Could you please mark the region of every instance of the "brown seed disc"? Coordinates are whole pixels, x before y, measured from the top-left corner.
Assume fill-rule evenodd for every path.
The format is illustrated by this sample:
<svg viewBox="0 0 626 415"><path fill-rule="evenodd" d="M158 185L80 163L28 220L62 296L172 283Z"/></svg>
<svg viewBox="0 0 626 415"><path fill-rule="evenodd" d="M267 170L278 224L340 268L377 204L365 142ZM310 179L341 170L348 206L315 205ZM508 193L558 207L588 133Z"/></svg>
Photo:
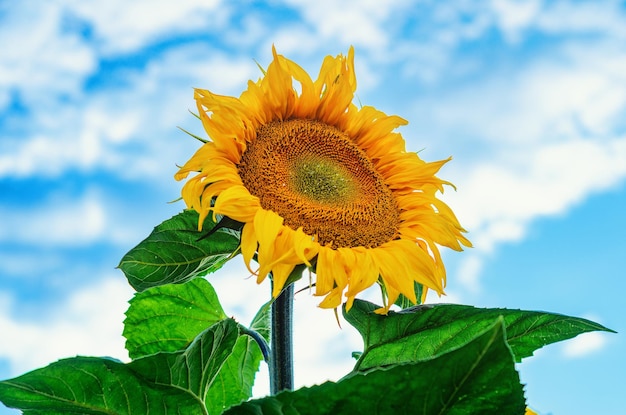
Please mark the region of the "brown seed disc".
<svg viewBox="0 0 626 415"><path fill-rule="evenodd" d="M323 245L330 245L334 248L363 246L374 247L396 238L399 224L399 212L391 191L364 152L342 132L336 128L315 120L294 119L286 121L274 121L258 128L255 140L249 143L238 166L239 175L248 191L259 198L262 208L276 212L284 218L284 224L294 229L301 227L308 234L318 236L318 241Z"/></svg>

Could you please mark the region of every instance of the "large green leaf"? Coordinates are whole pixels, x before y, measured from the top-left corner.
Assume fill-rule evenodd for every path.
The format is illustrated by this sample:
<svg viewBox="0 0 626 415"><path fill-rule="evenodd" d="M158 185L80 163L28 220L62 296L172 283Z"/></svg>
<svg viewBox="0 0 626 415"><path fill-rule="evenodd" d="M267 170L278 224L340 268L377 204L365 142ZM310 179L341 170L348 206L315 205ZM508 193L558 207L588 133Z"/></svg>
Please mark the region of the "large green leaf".
<svg viewBox="0 0 626 415"><path fill-rule="evenodd" d="M316 386L244 403L225 412L228 415L252 414L257 415L349 415L358 414L391 415L405 414L428 415L475 415L523 415L525 410L523 392L514 364L511 352L506 343L502 317L468 343L450 352L431 360L410 364L392 366L383 370L373 370L367 373L357 373L336 383L329 382Z"/></svg>
<svg viewBox="0 0 626 415"><path fill-rule="evenodd" d="M203 330L226 318L215 292L209 282L201 277L182 284L173 284L151 288L135 295L126 314L124 335L127 339L126 346L132 359L160 352L173 352L184 348ZM263 356L255 340L248 336L239 336L231 353L224 363L207 392L205 402L210 415L220 414L225 409L250 398L255 377ZM269 341L269 307L264 306L254 319L250 328Z"/></svg>
<svg viewBox="0 0 626 415"><path fill-rule="evenodd" d="M364 370L375 367L427 360L463 345L491 325L496 318L502 316L506 326L507 340L518 362L525 357L531 356L534 351L548 344L574 337L579 334L591 331L612 331L596 323L584 319L543 312L503 309L483 309L470 306L447 304L417 306L397 312L390 311L387 316L376 314L372 311L380 306L357 299L350 311L344 314L346 320L358 330L364 339L364 350L354 370Z"/></svg>
<svg viewBox="0 0 626 415"><path fill-rule="evenodd" d="M155 287L136 294L130 302L130 306L126 313L123 336L127 338L126 347L132 359L159 352L172 352L185 348L197 335L208 327L227 317L222 308L211 284L203 278L198 278L182 284L173 284Z"/></svg>
<svg viewBox="0 0 626 415"><path fill-rule="evenodd" d="M203 276L220 268L233 254L238 249L239 241L234 232L230 232L226 229L212 233L209 237L201 238L215 226L210 214L205 221L202 234L197 230L198 214L192 210L186 210L157 226L149 236L126 254L122 259L119 266L126 276L130 284L138 291L142 291L151 287L172 283L182 283L198 276Z"/></svg>
<svg viewBox="0 0 626 415"><path fill-rule="evenodd" d="M157 414L202 414L202 405L191 395L180 389L161 387L145 380L126 365L110 359L90 357L76 357L69 359L64 359L23 375L17 378L0 382L0 399L6 406L23 410L25 414L130 414L134 415Z"/></svg>
<svg viewBox="0 0 626 415"><path fill-rule="evenodd" d="M134 370L141 374L145 378L156 384L167 386L171 385L189 392L200 401L204 402L208 389L213 383L223 365L232 352L239 337L239 328L233 319L225 319L212 326L199 335L184 351L173 353L161 353L133 361L128 365Z"/></svg>
<svg viewBox="0 0 626 415"><path fill-rule="evenodd" d="M225 410L249 399L252 395L252 389L256 375L263 357L257 342L248 336L242 336L237 341L232 354L228 357L208 392L205 400L208 413L212 415L219 415ZM269 326L270 322L269 311L270 307L264 305L254 318L250 328L260 334L269 343Z"/></svg>
<svg viewBox="0 0 626 415"><path fill-rule="evenodd" d="M79 357L62 360L14 379L0 382L0 399L5 405L23 410L25 414L131 414L135 415L156 414L205 414L204 397L227 358L231 353L239 335L237 324L231 319L225 319L201 333L184 351L172 353L157 353L126 364L107 358Z"/></svg>

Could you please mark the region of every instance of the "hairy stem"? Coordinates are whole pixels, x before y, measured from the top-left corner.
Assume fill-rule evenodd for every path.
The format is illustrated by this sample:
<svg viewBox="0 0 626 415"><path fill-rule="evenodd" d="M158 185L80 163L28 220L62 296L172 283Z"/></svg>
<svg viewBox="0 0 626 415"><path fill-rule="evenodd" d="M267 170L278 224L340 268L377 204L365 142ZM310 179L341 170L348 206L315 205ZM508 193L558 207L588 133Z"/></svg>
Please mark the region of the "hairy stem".
<svg viewBox="0 0 626 415"><path fill-rule="evenodd" d="M283 390L292 390L294 386L293 361L293 345L292 341L293 327L293 303L294 289L293 284L289 284L276 299L272 304L271 315L271 354L269 363L270 379L270 389L272 396Z"/></svg>

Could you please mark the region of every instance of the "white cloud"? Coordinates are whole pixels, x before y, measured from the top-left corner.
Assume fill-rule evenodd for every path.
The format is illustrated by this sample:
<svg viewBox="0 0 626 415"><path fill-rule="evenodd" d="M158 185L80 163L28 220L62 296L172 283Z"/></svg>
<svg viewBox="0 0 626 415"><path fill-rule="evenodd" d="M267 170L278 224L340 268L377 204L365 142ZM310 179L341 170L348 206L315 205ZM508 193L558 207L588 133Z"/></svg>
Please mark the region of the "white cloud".
<svg viewBox="0 0 626 415"><path fill-rule="evenodd" d="M475 255L468 254L461 263L458 273L458 278L460 283L469 290L476 292L480 289L479 279L480 273L483 268L483 262L481 258Z"/></svg>
<svg viewBox="0 0 626 415"><path fill-rule="evenodd" d="M534 22L540 9L540 4L539 0L528 1L508 0L495 0L490 3L495 16L498 26L509 40L515 42L520 40L521 32Z"/></svg>
<svg viewBox="0 0 626 415"><path fill-rule="evenodd" d="M552 35L577 34L575 35L594 34L607 35L613 37L622 37L626 35L624 16L620 8L619 2L609 1L580 2L566 1L554 1L548 2L537 0L492 0L488 2L480 1L468 1L442 2L436 6L434 16L439 17L437 24L445 27L452 23L452 30L446 30L447 35L452 39L471 33L464 30L468 28L467 21L470 16L484 24L472 26L475 30L469 38L482 35L486 29L493 27L497 28L508 42L514 44L522 42L527 34L531 31L537 31Z"/></svg>
<svg viewBox="0 0 626 415"><path fill-rule="evenodd" d="M493 252L498 243L518 241L525 237L527 227L537 218L564 214L591 195L619 186L626 178L626 140L623 117L626 106L626 50L613 40L598 41L590 51L587 43L567 43L548 54L541 53L522 65L506 72L497 70L493 76L482 78L437 95L423 97L409 118L414 120L420 135L428 137L429 151L452 154L454 159L441 174L457 186L458 192L446 192L444 198L453 206L476 248L466 255L473 257L461 268L479 269L474 262ZM465 276L460 277L466 288L474 288L479 279L476 273L463 271ZM431 137L445 137L443 141L433 141Z"/></svg>
<svg viewBox="0 0 626 415"><path fill-rule="evenodd" d="M124 360L128 359L124 346L124 339L121 335L123 328L122 321L133 291L121 277L105 278L90 286L80 289L42 312L37 320L21 319L12 301L3 301L0 310L0 331L4 340L0 344L0 357L8 359L12 375L17 375L46 365L61 358L79 355L108 356Z"/></svg>
<svg viewBox="0 0 626 415"><path fill-rule="evenodd" d="M44 270L53 269L58 269L65 264L63 256L53 252L33 252L29 250L28 252L0 252L0 274L5 283L9 281L9 277L19 276L19 282L22 283L25 275L32 276L36 276ZM8 283L18 283L17 279Z"/></svg>
<svg viewBox="0 0 626 415"><path fill-rule="evenodd" d="M556 144L528 148L509 164L498 161L485 162L469 170L454 180L459 190L455 192L446 192L445 198L455 210L464 226L470 230L470 238L476 247L467 253L467 263L461 268L460 281L467 289L476 290L479 279L476 271L482 268L474 262L492 253L499 243L520 241L525 235L527 227L537 218L562 214L591 195L605 191L622 183L626 177L626 137L608 140L594 141L580 139Z"/></svg>
<svg viewBox="0 0 626 415"><path fill-rule="evenodd" d="M138 69L127 72L120 84L82 96L78 102L71 104L58 102L32 107L33 114L22 129L35 132L31 137L7 137L4 145L6 149L0 155L0 177L26 177L37 174L56 177L68 169L76 168L87 171L98 168L105 168L123 177L166 177L169 182L175 170L175 163L183 163L193 152L198 144L175 127L194 123L186 128L203 135L201 124L187 110L195 111L193 87L208 88L220 94L239 94L249 79L257 77L260 73L253 59L233 58L200 44L192 44L155 56L145 69Z"/></svg>
<svg viewBox="0 0 626 415"><path fill-rule="evenodd" d="M589 195L603 191L621 183L626 176L626 137L600 141L576 140L527 149L515 159L515 163L485 162L469 171L454 181L460 190L455 193L446 193L446 199L451 200L463 222L475 234L477 248L490 251L494 242L519 240L523 235L523 230L530 221L541 216L560 214Z"/></svg>
<svg viewBox="0 0 626 415"><path fill-rule="evenodd" d="M609 1L577 2L557 1L559 2L545 2L544 8L533 23L538 28L548 33L568 34L569 33L598 33L607 34L614 37L623 38L626 34L626 28L620 2Z"/></svg>
<svg viewBox="0 0 626 415"><path fill-rule="evenodd" d="M530 68L524 75L519 88L512 92L520 99L521 109L533 110L527 114L542 123L535 137L549 134L557 136L568 135L580 128L594 135L605 134L611 130L626 106L626 90L623 86L626 81L626 74L622 71L626 65L626 51L613 49L612 44L602 48L602 53L592 53L578 49L570 52L571 56L565 57L563 62L540 63Z"/></svg>
<svg viewBox="0 0 626 415"><path fill-rule="evenodd" d="M596 332L590 332L588 333L584 333L574 338L569 340L562 345L562 352L564 357L572 359L585 357L598 352L606 347L608 343L608 339L606 333Z"/></svg>
<svg viewBox="0 0 626 415"><path fill-rule="evenodd" d="M99 73L98 62L101 45L81 33L81 25L94 25L97 39L100 30L105 47L115 49L144 46L157 35L171 38L174 34L207 27L216 31L228 12L218 1L181 1L175 3L146 1L134 2L130 6L124 2L106 2L93 7L82 2L47 3L37 7L8 5L0 27L0 43L6 46L0 59L0 111L13 101L24 110L10 113L3 120L3 136L0 154L0 177L59 176L69 169L90 170L103 167L115 171L123 176L164 175L163 162L167 154L168 178L174 171L176 162L182 163L193 151L193 140L188 140L176 127L196 120L186 111L194 108L192 87L212 88L218 93L239 93L248 79L260 75L252 57L238 58L216 50L206 43L188 43L153 54L145 67L137 66L107 68L106 76L97 75L105 85L94 84L85 90L90 77ZM180 139L181 145L165 139L173 136Z"/></svg>
<svg viewBox="0 0 626 415"><path fill-rule="evenodd" d="M0 214L3 218L3 225L0 229L0 240L37 245L67 245L74 246L88 244L100 239L109 234L110 219L107 214L103 202L97 192L89 191L77 199L69 199L45 201L42 205L18 210L4 208L0 208Z"/></svg>
<svg viewBox="0 0 626 415"><path fill-rule="evenodd" d="M28 105L41 105L55 99L57 94L63 94L66 98L80 93L84 77L92 73L96 66L96 58L94 53L77 34L63 31L61 25L62 11L54 1L44 3L12 3L3 7L5 14L0 20L0 42L3 46L0 61L0 111L9 103L9 95L17 93L20 99Z"/></svg>
<svg viewBox="0 0 626 415"><path fill-rule="evenodd" d="M271 50L271 46L275 45L277 52L290 58L293 54L300 53L304 50L314 51L318 49L320 44L319 38L312 28L299 24L296 24L278 28L262 47L262 51L267 54Z"/></svg>
<svg viewBox="0 0 626 415"><path fill-rule="evenodd" d="M197 112L193 95L193 87L209 89L218 94L238 96L245 86L248 80L256 78L261 74L252 58L232 57L201 44L188 44L168 51L162 55L154 57L144 70L139 70L129 74L126 80L129 87L103 91L92 99L88 114L96 114L102 121L98 123L85 122L81 136L93 134L104 143L97 162L125 177L147 177L163 179L174 185L172 177L175 170L175 163L183 164L199 146L198 142L175 128L180 126L202 137L206 136L199 121L187 111ZM110 127L117 124L117 119L127 122L125 128L119 132L121 138L115 139ZM128 151L124 143L139 147L138 151Z"/></svg>
<svg viewBox="0 0 626 415"><path fill-rule="evenodd" d="M315 31L321 44L322 39L339 41L341 45L353 45L372 50L380 50L389 44L391 33L396 28L392 24L394 18L409 4L405 0L380 2L375 0L356 0L344 2L335 2L331 0L322 0L313 2L306 0L287 0L286 3L299 9L304 19Z"/></svg>
<svg viewBox="0 0 626 415"><path fill-rule="evenodd" d="M26 275L32 268L35 273L47 266L57 269L67 265L68 258L64 256L62 248L90 247L99 242L129 249L145 237L159 221L165 219L164 215L173 215L182 209L182 205L170 208L156 206L155 210L156 214L132 206L125 200L94 186L87 186L82 193L75 195L65 193L61 191L53 191L30 206L23 204L18 208L8 205L0 205L0 215L3 221L0 230L0 242L17 248L4 255L0 254L0 258L7 257L0 267L9 274ZM75 266L85 262L79 258L72 258L70 262ZM34 262L30 261L34 257L38 259ZM111 259L116 262L119 257Z"/></svg>
<svg viewBox="0 0 626 415"><path fill-rule="evenodd" d="M97 6L93 4L75 0L67 2L69 12L84 20L94 28L96 40L105 54L126 53L134 51L152 42L179 34L205 28L214 32L223 27L228 16L229 10L221 0L178 0L174 3L167 0L140 0L131 2L121 1L99 2Z"/></svg>
<svg viewBox="0 0 626 415"><path fill-rule="evenodd" d="M514 70L501 71L496 69L493 75L447 91L427 101L419 101L414 111L416 118L421 118L426 125L436 125L440 130L437 135L453 140L457 137L474 141L480 151L509 150L511 145L525 149L533 145L568 139L583 134L599 137L607 135L623 122L621 116L626 108L626 50L610 42L596 45L594 51L589 51L586 45L568 46L553 52L550 56L542 55Z"/></svg>
<svg viewBox="0 0 626 415"><path fill-rule="evenodd" d="M26 177L36 174L42 174L46 176L56 176L62 173L67 167L91 167L100 153L100 141L92 134L87 134L77 137L73 135L68 137L56 132L49 135L36 134L25 140L13 140L13 147L0 156L0 177ZM72 130L69 124L67 129ZM66 112L61 109L61 113Z"/></svg>
<svg viewBox="0 0 626 415"><path fill-rule="evenodd" d="M328 380L337 381L350 372L356 362L351 356L352 351L363 351L363 342L358 332L340 317L343 327L338 327L333 310L322 309L317 306L322 299L315 297L309 296L305 299L296 299L295 303L294 338L294 347L295 381L298 386L308 386L322 383Z"/></svg>

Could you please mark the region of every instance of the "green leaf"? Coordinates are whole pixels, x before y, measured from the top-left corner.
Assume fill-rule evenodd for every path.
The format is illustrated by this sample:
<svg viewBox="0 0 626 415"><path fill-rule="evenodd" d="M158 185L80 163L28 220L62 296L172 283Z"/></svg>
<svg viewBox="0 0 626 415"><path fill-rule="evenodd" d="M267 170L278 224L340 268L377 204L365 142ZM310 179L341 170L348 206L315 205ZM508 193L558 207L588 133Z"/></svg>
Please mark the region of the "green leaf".
<svg viewBox="0 0 626 415"><path fill-rule="evenodd" d="M387 316L376 314L372 311L380 306L361 300L356 300L350 311L344 314L345 319L358 330L364 339L364 351L354 370L364 370L375 367L426 360L447 352L464 344L491 325L496 318L502 316L506 325L507 339L517 361L529 356L536 350L548 344L574 337L579 334L591 331L612 331L589 320L544 312L501 309L484 309L461 305L445 304L417 306L397 312L390 311Z"/></svg>
<svg viewBox="0 0 626 415"><path fill-rule="evenodd" d="M132 359L160 352L173 352L184 348L203 330L226 318L215 292L209 282L200 277L182 284L173 284L151 288L135 295L126 314L124 335L127 339L126 346ZM206 406L211 415L222 413L225 409L250 398L255 376L263 357L256 342L250 336L239 336L231 353L224 363L207 392L205 400ZM255 317L250 328L269 341L269 306L264 306ZM162 366L169 367L165 362Z"/></svg>
<svg viewBox="0 0 626 415"><path fill-rule="evenodd" d="M138 415L153 414L203 414L202 405L191 395L180 389L159 386L145 380L126 365L112 359L89 357L77 357L58 361L48 366L28 373L16 378L0 382L0 399L6 406L23 410L25 415L54 414L93 414Z"/></svg>
<svg viewBox="0 0 626 415"><path fill-rule="evenodd" d="M241 336L237 341L232 353L225 362L223 366L208 392L205 401L208 413L212 415L219 415L225 410L249 399L252 395L252 389L256 375L263 357L259 347L255 340L248 336ZM260 334L269 342L269 307L264 305L254 318L250 328Z"/></svg>
<svg viewBox="0 0 626 415"><path fill-rule="evenodd" d="M203 278L198 278L182 284L173 284L151 288L145 291L135 294L126 313L123 336L127 339L126 347L132 359L159 352L171 352L183 349L202 331L227 317L222 308L211 284Z"/></svg>
<svg viewBox="0 0 626 415"><path fill-rule="evenodd" d="M271 301L262 306L257 313L251 322L250 329L255 331L261 335L268 343L270 342L271 306Z"/></svg>
<svg viewBox="0 0 626 415"><path fill-rule="evenodd" d="M231 354L239 337L239 330L234 320L230 319L225 319L210 327L199 335L184 351L173 353L160 353L130 362L128 366L156 385L171 386L187 391L200 401L204 402L207 392L227 359Z"/></svg>
<svg viewBox="0 0 626 415"><path fill-rule="evenodd" d="M227 318L210 283L204 279L198 278L182 284L174 284L151 288L135 295L126 314L124 335L127 339L126 346L132 359L160 352L172 352L185 348L202 330ZM256 342L250 336L240 336L207 392L205 402L210 415L219 414L225 409L250 398L255 376L263 357ZM269 341L269 306L264 306L254 319L250 328Z"/></svg>
<svg viewBox="0 0 626 415"><path fill-rule="evenodd" d="M205 414L204 397L233 349L239 337L238 325L231 319L224 319L198 335L186 350L173 353L159 353L138 359L128 364L105 358L79 357L62 360L14 379L0 382L0 400L7 406L22 409L25 414L131 414L135 415L156 414Z"/></svg>
<svg viewBox="0 0 626 415"><path fill-rule="evenodd" d="M480 413L481 415L524 414L525 406L522 386L514 366L512 354L506 343L502 318L499 318L486 330L466 344L457 349L431 360L410 364L392 366L383 370L373 370L367 373L356 373L336 383L328 382L321 385L290 392L284 392L275 396L250 401L226 411L225 415L318 415L323 414L342 415L365 414L388 415L406 414L427 415L467 415Z"/></svg>
<svg viewBox="0 0 626 415"><path fill-rule="evenodd" d="M142 291L151 287L174 283L181 283L199 276L203 276L220 268L227 262L238 249L239 241L235 235L227 230L214 232L208 237L201 239L204 234L197 231L198 213L192 210L186 210L157 226L149 236L126 254L122 259L118 267L123 271L131 285L138 291ZM203 225L203 232L209 232L215 225L209 214Z"/></svg>

